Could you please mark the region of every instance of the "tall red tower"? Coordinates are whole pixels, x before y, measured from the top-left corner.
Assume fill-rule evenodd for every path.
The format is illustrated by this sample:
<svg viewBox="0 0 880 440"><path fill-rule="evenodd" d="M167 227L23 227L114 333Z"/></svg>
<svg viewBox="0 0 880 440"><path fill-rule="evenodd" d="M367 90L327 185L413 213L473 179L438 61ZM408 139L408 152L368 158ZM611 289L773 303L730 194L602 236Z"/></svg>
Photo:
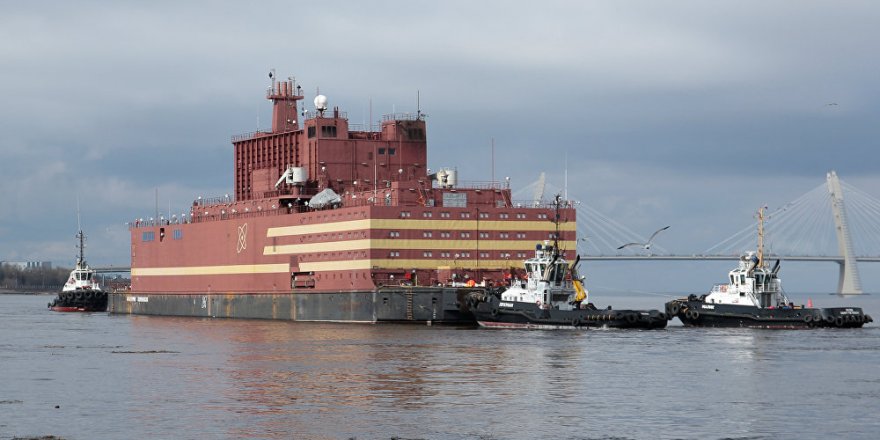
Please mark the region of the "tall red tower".
<svg viewBox="0 0 880 440"><path fill-rule="evenodd" d="M234 189L235 199L239 201L265 198L266 192L287 167L299 163L301 151L298 133L301 133L298 108L298 101L302 99L301 89L292 78L285 81L276 81L274 72L269 75L272 79L271 87L267 91L266 98L273 102L272 132L257 132L233 138L235 160L234 165Z"/></svg>

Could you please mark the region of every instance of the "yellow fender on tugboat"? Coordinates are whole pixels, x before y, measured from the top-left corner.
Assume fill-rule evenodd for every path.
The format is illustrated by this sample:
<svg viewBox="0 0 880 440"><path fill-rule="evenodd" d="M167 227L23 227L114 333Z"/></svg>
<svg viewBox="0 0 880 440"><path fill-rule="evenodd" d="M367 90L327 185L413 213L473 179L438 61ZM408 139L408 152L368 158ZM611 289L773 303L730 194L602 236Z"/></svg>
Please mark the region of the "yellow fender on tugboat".
<svg viewBox="0 0 880 440"><path fill-rule="evenodd" d="M573 279L572 281L576 291L575 301L582 301L586 299L586 292L584 288L581 283L581 281L577 279Z"/></svg>

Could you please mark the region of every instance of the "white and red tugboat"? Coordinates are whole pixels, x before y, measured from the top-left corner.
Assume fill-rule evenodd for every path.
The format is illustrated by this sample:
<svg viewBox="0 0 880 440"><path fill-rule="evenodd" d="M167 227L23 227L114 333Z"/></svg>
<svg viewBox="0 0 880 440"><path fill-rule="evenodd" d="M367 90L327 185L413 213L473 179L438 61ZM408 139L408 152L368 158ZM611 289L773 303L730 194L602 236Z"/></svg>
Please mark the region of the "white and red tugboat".
<svg viewBox="0 0 880 440"><path fill-rule="evenodd" d="M480 326L488 328L567 329L589 327L656 329L665 328L671 316L657 310L615 310L611 308L599 309L588 301L588 292L583 285L583 278L578 275L577 268L579 257L570 265L562 256L557 244L548 242L536 245L535 256L524 261L524 268L527 275L526 280L515 280L499 294L475 293L469 297L469 307ZM561 205L560 199L557 195L556 206Z"/></svg>
<svg viewBox="0 0 880 440"><path fill-rule="evenodd" d="M701 296L692 295L666 303L666 312L671 316L676 316L687 326L771 328L790 329L824 327L853 328L872 322L872 318L857 307L816 308L795 304L788 299L783 290L781 280L778 276L780 267L778 259L771 269L766 263L763 250L763 208L758 213L758 249L741 257L737 267L729 272L728 283L715 285L709 293Z"/></svg>
<svg viewBox="0 0 880 440"><path fill-rule="evenodd" d="M75 268L71 271L69 278L58 295L48 306L50 310L62 312L99 312L106 311L108 300L107 293L103 290L96 277L96 271L90 268L84 258L84 235L82 229L77 233L79 254L77 259Z"/></svg>

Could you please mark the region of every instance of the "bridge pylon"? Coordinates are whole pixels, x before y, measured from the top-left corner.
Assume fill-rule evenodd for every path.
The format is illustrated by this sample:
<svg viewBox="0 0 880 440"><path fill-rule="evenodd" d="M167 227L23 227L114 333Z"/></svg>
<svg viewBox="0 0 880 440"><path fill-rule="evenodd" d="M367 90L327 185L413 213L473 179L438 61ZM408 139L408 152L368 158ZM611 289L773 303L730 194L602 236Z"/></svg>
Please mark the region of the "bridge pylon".
<svg viewBox="0 0 880 440"><path fill-rule="evenodd" d="M840 263L838 294L863 294L857 264L853 250L852 241L848 226L842 189L836 172L832 170L826 176L828 189L831 195L831 206L834 219L839 251L843 259Z"/></svg>

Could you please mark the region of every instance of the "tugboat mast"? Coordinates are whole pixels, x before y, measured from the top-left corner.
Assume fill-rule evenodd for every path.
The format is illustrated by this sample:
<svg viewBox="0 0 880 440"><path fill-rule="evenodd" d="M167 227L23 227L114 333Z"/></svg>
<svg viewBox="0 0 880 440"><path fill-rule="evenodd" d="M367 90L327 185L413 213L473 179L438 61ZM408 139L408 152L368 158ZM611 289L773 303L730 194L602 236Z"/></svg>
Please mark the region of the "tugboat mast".
<svg viewBox="0 0 880 440"><path fill-rule="evenodd" d="M79 253L77 260L77 268L85 267L84 252L84 232L80 229L76 235L79 241L79 243L77 246Z"/></svg>
<svg viewBox="0 0 880 440"><path fill-rule="evenodd" d="M764 257L764 212L765 207L761 207L758 211L758 247L757 251L758 263L756 267L765 268Z"/></svg>
<svg viewBox="0 0 880 440"><path fill-rule="evenodd" d="M86 266L84 258L84 234L81 225L80 208L79 197L77 196L77 225L78 233L75 235L79 242L77 246L79 253L76 264L76 268L80 269Z"/></svg>

